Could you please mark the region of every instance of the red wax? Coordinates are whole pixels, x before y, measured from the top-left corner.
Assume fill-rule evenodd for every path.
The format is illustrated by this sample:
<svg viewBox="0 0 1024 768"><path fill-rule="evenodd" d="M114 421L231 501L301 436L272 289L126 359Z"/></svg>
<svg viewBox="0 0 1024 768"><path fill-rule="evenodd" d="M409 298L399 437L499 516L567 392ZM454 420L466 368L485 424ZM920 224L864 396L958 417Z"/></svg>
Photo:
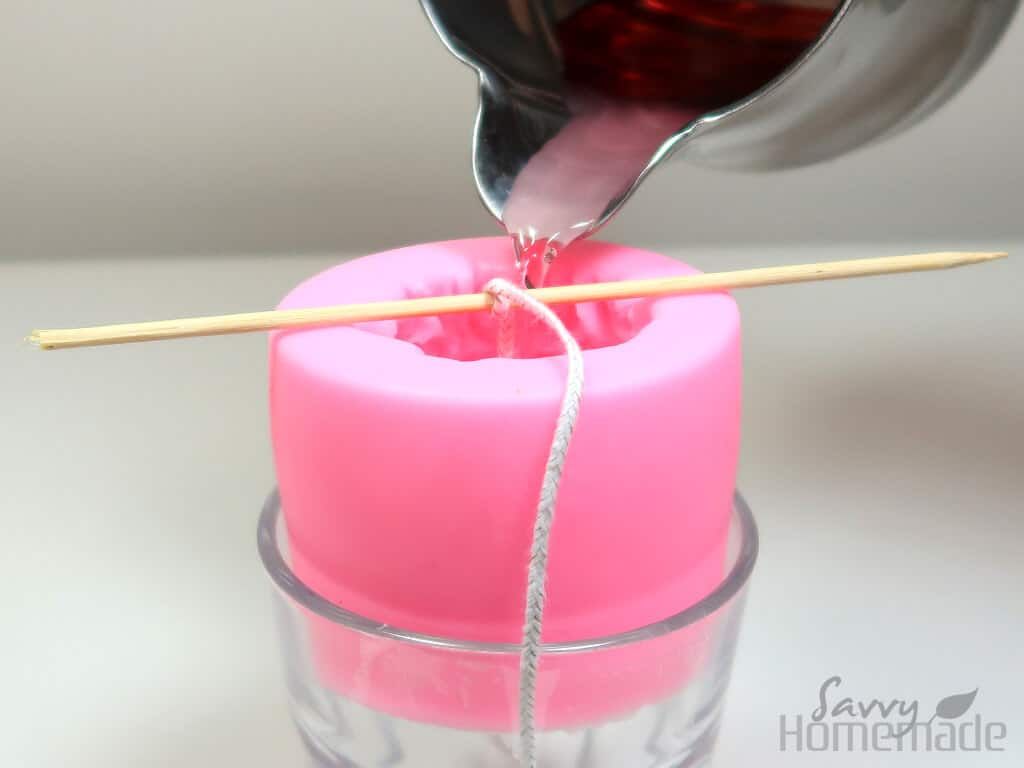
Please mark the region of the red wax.
<svg viewBox="0 0 1024 768"><path fill-rule="evenodd" d="M793 64L827 26L837 2L830 8L757 0L605 0L587 5L557 26L568 80L621 99L644 101L669 101L678 106L706 112L730 104L755 92Z"/></svg>

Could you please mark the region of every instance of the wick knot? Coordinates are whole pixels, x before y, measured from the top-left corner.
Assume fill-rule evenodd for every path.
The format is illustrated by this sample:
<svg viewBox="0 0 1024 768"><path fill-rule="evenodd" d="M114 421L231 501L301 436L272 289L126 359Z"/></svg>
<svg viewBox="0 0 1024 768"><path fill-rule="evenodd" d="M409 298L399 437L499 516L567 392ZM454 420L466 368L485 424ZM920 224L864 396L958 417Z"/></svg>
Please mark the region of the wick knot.
<svg viewBox="0 0 1024 768"><path fill-rule="evenodd" d="M491 296L493 301L491 311L495 314L500 316L508 314L514 305L513 296L516 290L515 286L507 280L502 278L493 278L483 287L483 292Z"/></svg>

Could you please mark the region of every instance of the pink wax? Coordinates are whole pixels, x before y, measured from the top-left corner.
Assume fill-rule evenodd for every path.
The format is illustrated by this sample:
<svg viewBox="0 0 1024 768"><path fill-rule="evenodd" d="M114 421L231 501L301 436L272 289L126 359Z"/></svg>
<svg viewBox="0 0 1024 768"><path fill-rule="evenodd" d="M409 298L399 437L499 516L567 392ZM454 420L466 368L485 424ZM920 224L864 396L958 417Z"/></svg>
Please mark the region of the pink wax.
<svg viewBox="0 0 1024 768"><path fill-rule="evenodd" d="M488 313L275 333L271 341L271 414L275 459L295 571L310 587L350 611L406 630L454 639L514 643L521 638L526 565L539 485L564 384L565 364L547 330L521 320L516 327L520 358L496 357L497 321ZM721 294L582 304L558 310L585 350L586 382L580 419L569 454L552 534L544 640L550 642L576 641L636 629L676 613L710 593L722 576L738 449L741 371L739 314L731 296ZM322 674L342 691L399 716L468 727L506 728L515 725L515 668L466 669L450 652L388 651L386 664L367 664L371 639L352 637L325 625L316 630ZM514 276L508 238L486 238L419 245L364 257L319 274L291 291L280 307L291 308L478 291L492 276ZM651 700L692 670L696 660L637 654L606 657L624 666L613 700L588 693L587 678L595 673L564 656L560 690L540 693L540 725L586 722ZM691 273L695 271L662 255L611 244L584 241L555 261L548 278L552 285ZM417 668L447 666L459 683L448 691L409 688Z"/></svg>

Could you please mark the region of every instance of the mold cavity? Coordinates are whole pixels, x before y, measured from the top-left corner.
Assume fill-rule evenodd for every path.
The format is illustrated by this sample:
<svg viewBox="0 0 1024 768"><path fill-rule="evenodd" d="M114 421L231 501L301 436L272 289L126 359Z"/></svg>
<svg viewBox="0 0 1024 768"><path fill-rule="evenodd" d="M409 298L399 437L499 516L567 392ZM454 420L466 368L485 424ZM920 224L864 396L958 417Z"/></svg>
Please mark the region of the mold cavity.
<svg viewBox="0 0 1024 768"><path fill-rule="evenodd" d="M425 354L462 361L472 361L498 357L499 317L490 311L441 316L412 318L359 326L367 331L389 336L420 347ZM651 321L651 299L628 299L624 300L561 305L552 308L584 349L592 349L615 346L631 339ZM510 322L514 343L511 358L536 358L564 354L564 349L550 329L524 310L513 308ZM440 284L406 289L406 297L411 298L479 291L489 278L476 276L470 285L455 283L460 281L450 280Z"/></svg>

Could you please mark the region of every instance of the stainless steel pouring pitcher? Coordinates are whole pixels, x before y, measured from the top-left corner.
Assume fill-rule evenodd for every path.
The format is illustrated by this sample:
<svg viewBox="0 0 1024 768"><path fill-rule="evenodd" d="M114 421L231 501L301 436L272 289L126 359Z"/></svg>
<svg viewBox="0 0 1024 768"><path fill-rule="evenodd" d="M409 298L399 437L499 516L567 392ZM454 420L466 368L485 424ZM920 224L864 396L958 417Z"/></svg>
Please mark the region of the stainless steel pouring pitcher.
<svg viewBox="0 0 1024 768"><path fill-rule="evenodd" d="M672 155L713 168L767 170L816 163L910 127L954 95L993 50L1015 12L1019 0L472 0L420 0L431 21L450 51L480 73L480 105L473 147L474 177L485 205L515 237L521 248L560 246L597 229L616 212L653 168Z"/></svg>

